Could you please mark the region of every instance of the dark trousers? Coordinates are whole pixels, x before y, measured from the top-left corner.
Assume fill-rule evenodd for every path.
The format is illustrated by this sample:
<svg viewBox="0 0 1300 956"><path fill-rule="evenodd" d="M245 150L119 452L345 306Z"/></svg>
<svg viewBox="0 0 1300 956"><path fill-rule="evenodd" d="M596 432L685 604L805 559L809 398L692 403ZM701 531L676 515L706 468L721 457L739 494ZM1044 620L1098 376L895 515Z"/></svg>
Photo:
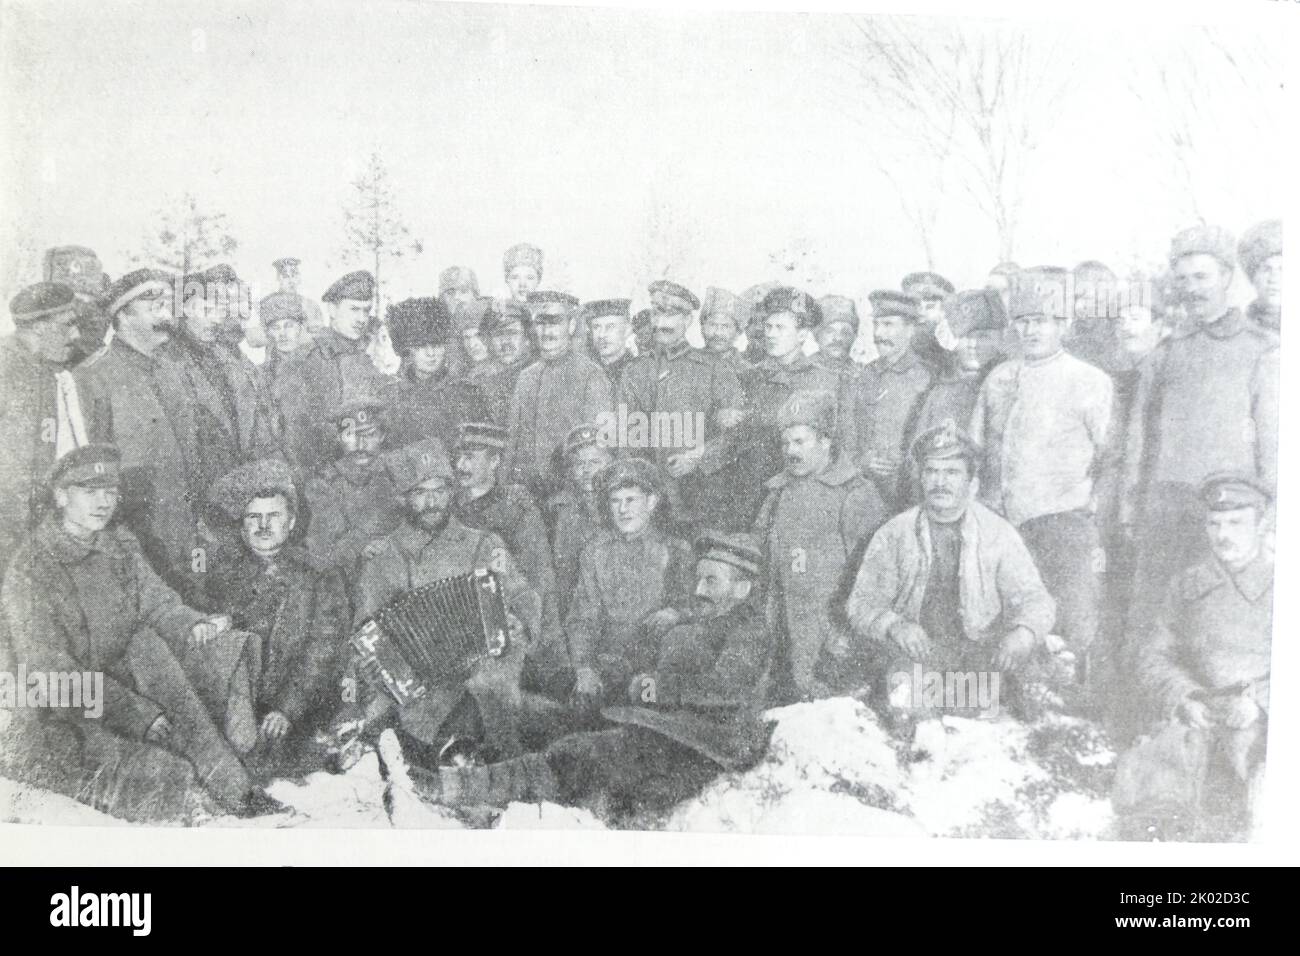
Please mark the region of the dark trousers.
<svg viewBox="0 0 1300 956"><path fill-rule="evenodd" d="M1094 516L1084 509L1035 517L1025 522L1018 529L1037 567L1045 585L1057 604L1055 633L1065 638L1076 653L1082 654L1091 647L1097 635L1101 594L1100 573L1104 568L1105 561Z"/></svg>

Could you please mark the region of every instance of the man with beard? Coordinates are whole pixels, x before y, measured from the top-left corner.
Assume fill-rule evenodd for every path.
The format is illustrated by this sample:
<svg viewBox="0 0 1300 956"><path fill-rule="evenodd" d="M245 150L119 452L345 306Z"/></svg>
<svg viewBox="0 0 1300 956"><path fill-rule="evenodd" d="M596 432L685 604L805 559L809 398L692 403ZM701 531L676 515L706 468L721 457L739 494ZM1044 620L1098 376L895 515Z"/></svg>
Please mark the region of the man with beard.
<svg viewBox="0 0 1300 956"><path fill-rule="evenodd" d="M613 460L613 452L602 439L600 426L595 423L586 423L573 428L566 437L561 453L565 478L564 487L546 502L552 530L552 551L559 610L562 617L567 615L571 598L577 586L580 554L587 545L602 533L602 512L594 485L595 476Z"/></svg>
<svg viewBox="0 0 1300 956"><path fill-rule="evenodd" d="M330 324L329 330L317 335L311 345L297 352L284 372L284 386L281 392L281 407L286 433L286 441L292 461L302 473L308 474L330 459L335 442L332 423L325 417L341 403L345 394L364 392L387 403L396 380L380 373L366 352L366 339L371 322L375 288L375 278L367 271L358 271L342 276L323 295Z"/></svg>
<svg viewBox="0 0 1300 956"><path fill-rule="evenodd" d="M198 398L183 369L157 354L175 333L172 278L164 273L143 269L126 274L111 286L106 296L115 334L107 350L77 369L77 384L91 440L115 444L121 454L122 488L118 517L134 534L151 564L175 590L186 596L196 594L202 579L198 574L195 503L200 501L203 489L196 410Z"/></svg>
<svg viewBox="0 0 1300 956"><path fill-rule="evenodd" d="M5 753L25 764L17 775L48 783L51 768L66 785L58 788L106 813L138 821L174 822L196 806L192 800L202 788L223 812L253 813L260 801L237 752L247 752L252 724L246 636L230 630L228 617L210 617L186 606L151 570L129 530L111 524L119 498L121 458L113 447L93 443L69 452L56 463L48 481L54 506L29 542L20 548L5 579L0 600L18 664L30 673L94 673L104 680L100 714L64 707L45 707L18 720L19 748Z"/></svg>
<svg viewBox="0 0 1300 956"><path fill-rule="evenodd" d="M313 567L319 570L339 570L353 584L358 560L399 524L401 513L388 472L380 455L386 439L386 429L383 423L384 403L365 395L350 395L333 411L332 418L336 426L337 458L322 467L306 482L306 497L310 518L303 544Z"/></svg>
<svg viewBox="0 0 1300 956"><path fill-rule="evenodd" d="M435 437L447 447L456 440L457 426L463 421L483 419L487 414L486 400L472 383L452 377L448 360L453 328L450 316L439 298L410 298L388 308L387 318L394 348L402 360L392 421L392 431L398 445Z"/></svg>
<svg viewBox="0 0 1300 956"><path fill-rule="evenodd" d="M1139 656L1140 689L1155 723L1152 736L1121 762L1115 803L1123 810L1144 810L1143 802L1175 795L1144 793L1132 784L1162 778L1148 768L1146 774L1132 772L1168 745L1177 758L1153 769L1176 769L1175 785L1184 807L1159 807L1161 817L1176 809L1211 815L1224 812L1240 831L1252 823L1262 783L1269 705L1274 563L1265 541L1268 530L1269 491L1252 476L1221 474L1209 477L1199 489L1205 509L1204 530L1212 556L1177 574L1168 590L1151 639Z"/></svg>
<svg viewBox="0 0 1300 956"><path fill-rule="evenodd" d="M88 441L75 381L67 369L80 334L74 293L67 285L40 283L26 288L9 302L15 328L14 335L0 341L0 434L6 435L7 451L0 461L0 552L8 558L33 531L48 471L59 456Z"/></svg>
<svg viewBox="0 0 1300 956"><path fill-rule="evenodd" d="M398 526L375 547L362 565L357 590L355 622L359 625L401 594L446 578L491 569L502 585L510 627L510 646L503 655L485 660L468 681L451 680L433 689L429 696L400 710L401 725L418 743L413 750L429 758L424 763L436 763L438 751L457 735L476 742L482 754L503 758L519 755L520 677L525 658L540 636L541 602L503 541L493 532L466 527L452 512L454 475L444 446L432 439L410 444L390 454L386 463L404 515ZM394 709L390 698L379 694L366 707L366 724L373 727Z"/></svg>
<svg viewBox="0 0 1300 956"><path fill-rule="evenodd" d="M529 296L538 290L542 278L544 257L542 250L528 243L519 243L506 250L503 259L504 278L512 299L522 304L528 304Z"/></svg>
<svg viewBox="0 0 1300 956"><path fill-rule="evenodd" d="M158 348L157 357L177 364L190 383L198 400L193 410L197 432L197 454L201 487L205 488L242 462L281 453L275 434L275 415L248 366L220 340L226 320L240 305L229 300L228 288L240 284L230 266L218 266L184 279L180 298L183 311L177 334Z"/></svg>
<svg viewBox="0 0 1300 956"><path fill-rule="evenodd" d="M489 340L497 371L480 385L487 402L492 420L504 424L508 421L510 405L519 376L533 358L532 345L528 332L531 316L527 307L512 300L494 300L483 317L482 334Z"/></svg>
<svg viewBox="0 0 1300 956"><path fill-rule="evenodd" d="M500 482L499 472L507 442L507 430L489 422L469 421L458 426L451 459L455 474L456 490L453 514L468 527L493 532L503 540L542 602L541 630L529 659L537 672L548 676L568 667L560 620L550 546L541 512L525 486Z"/></svg>
<svg viewBox="0 0 1300 956"><path fill-rule="evenodd" d="M701 306L697 297L685 287L662 279L647 288L652 298L653 352L641 355L629 365L620 382L614 418L672 425L656 438L633 434L619 435L619 444L627 444L629 452L653 461L670 479L665 490L676 519L686 524L703 520L695 492L724 463L708 453L725 431L738 423L743 416L744 392L735 372L688 343L685 334L693 312Z"/></svg>
<svg viewBox="0 0 1300 956"><path fill-rule="evenodd" d="M767 621L777 641L772 697L781 703L826 697L841 689L837 664L847 644L841 604L848 584L844 577L855 566L870 535L889 517L878 491L836 448L835 397L825 392L795 392L782 406L777 416L785 459L785 469L766 483L768 491L754 528L767 553Z"/></svg>
<svg viewBox="0 0 1300 956"><path fill-rule="evenodd" d="M917 301L917 321L926 328L934 329L943 318L947 299L954 294L955 288L951 282L938 273L926 271L909 274L902 279L900 286L903 294Z"/></svg>
<svg viewBox="0 0 1300 956"><path fill-rule="evenodd" d="M576 680L572 699L578 713L591 713L604 704L621 702L631 677L654 666L660 637L681 618L679 608L689 593L690 562L688 545L658 528L655 515L662 501L662 483L652 463L644 459L634 458L613 461L596 477L595 484L608 531L585 548L580 555L578 581L565 623Z"/></svg>
<svg viewBox="0 0 1300 956"><path fill-rule="evenodd" d="M317 730L326 727L339 709L339 690L350 614L344 579L338 571L316 572L301 548L288 543L298 519L298 497L289 467L281 460L269 459L242 465L218 480L209 493L209 500L238 531L244 549L230 564L215 568L216 591L221 597L218 609L232 618L235 629L252 634L260 641L254 678L257 737L251 760L262 770L278 771L297 766Z"/></svg>
<svg viewBox="0 0 1300 956"><path fill-rule="evenodd" d="M506 422L509 436L504 458L506 473L541 499L558 489L559 481L554 469L554 451L573 427L609 412L612 404L609 381L599 365L573 346L576 332L578 299L561 293L533 293L530 300L538 359L520 373L514 389Z"/></svg>
<svg viewBox="0 0 1300 956"><path fill-rule="evenodd" d="M1066 638L1087 676L1088 655L1098 632L1101 569L1105 566L1094 509L1094 482L1107 452L1112 408L1112 383L1107 373L1064 350L1063 343L1070 325L1065 283L1029 270L1019 274L1012 287L1010 316L1018 334L1022 356L999 365L985 378L971 421L971 438L986 449L980 481L980 499L1016 527L1057 604L1057 633Z"/></svg>
<svg viewBox="0 0 1300 956"><path fill-rule="evenodd" d="M861 374L862 368L851 358L851 350L857 338L859 327L859 319L853 299L838 295L828 295L817 301L823 318L814 332L818 345L818 354L827 365L855 376Z"/></svg>
<svg viewBox="0 0 1300 956"><path fill-rule="evenodd" d="M1139 542L1132 623L1141 641L1171 577L1203 555L1202 508L1196 491L1207 475L1224 470L1252 477L1268 489L1276 486L1278 422L1278 338L1227 305L1236 250L1231 234L1217 227L1199 225L1174 236L1170 256L1176 298L1187 308L1188 319L1156 348L1139 381L1131 415L1125 462L1124 497L1136 503L1134 539Z"/></svg>
<svg viewBox="0 0 1300 956"><path fill-rule="evenodd" d="M617 391L623 374L635 357L635 352L632 346L633 333L631 324L629 299L611 299L586 302L582 307L590 341L591 354L601 367L609 381L611 388Z"/></svg>
<svg viewBox="0 0 1300 956"><path fill-rule="evenodd" d="M1055 621L1055 606L1021 537L1007 521L974 500L982 450L951 421L918 437L913 451L921 472L923 503L892 518L872 535L847 604L847 615L857 645L849 652L885 680L890 707L905 714L933 714L914 678L922 670L941 673L1001 673L1003 683L1030 667Z"/></svg>
<svg viewBox="0 0 1300 956"><path fill-rule="evenodd" d="M1238 259L1244 272L1256 289L1257 297L1248 308L1248 316L1263 327L1280 334L1282 286L1282 220L1269 220L1251 227L1243 236L1238 247Z"/></svg>
<svg viewBox="0 0 1300 956"><path fill-rule="evenodd" d="M870 299L873 311L873 338L880 356L865 368L853 388L853 415L856 428L855 442L849 450L849 457L865 475L874 481L886 505L895 513L906 496L906 444L919 404L933 380L911 344L921 318L921 304L914 297L886 290L871 292ZM927 327L933 328L939 320L927 321Z"/></svg>
<svg viewBox="0 0 1300 956"><path fill-rule="evenodd" d="M105 311L103 297L109 285L109 280L96 253L87 247L72 245L49 248L45 253L43 261L44 282L61 284L71 288L75 295L76 324L78 336L67 364L71 367L83 361L105 347L105 341L110 325L110 318Z"/></svg>

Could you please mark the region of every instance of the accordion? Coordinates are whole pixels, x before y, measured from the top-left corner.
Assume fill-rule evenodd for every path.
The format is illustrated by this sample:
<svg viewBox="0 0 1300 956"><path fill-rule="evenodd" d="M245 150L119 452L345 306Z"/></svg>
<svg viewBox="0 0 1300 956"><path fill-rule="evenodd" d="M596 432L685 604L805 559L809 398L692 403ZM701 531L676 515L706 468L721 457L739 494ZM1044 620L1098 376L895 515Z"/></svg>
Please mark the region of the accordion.
<svg viewBox="0 0 1300 956"><path fill-rule="evenodd" d="M483 660L503 654L509 643L507 620L500 581L489 571L480 570L439 581L400 595L363 623L350 641L360 656L360 673L379 690L388 694L402 707L427 696L433 688L465 681Z"/></svg>

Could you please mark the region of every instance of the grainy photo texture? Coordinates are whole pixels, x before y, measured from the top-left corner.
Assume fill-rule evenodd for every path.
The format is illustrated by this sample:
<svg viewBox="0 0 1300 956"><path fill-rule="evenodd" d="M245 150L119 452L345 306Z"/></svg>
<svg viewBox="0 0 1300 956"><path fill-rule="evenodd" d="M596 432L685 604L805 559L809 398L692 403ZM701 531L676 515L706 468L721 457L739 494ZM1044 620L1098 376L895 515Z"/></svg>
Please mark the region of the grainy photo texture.
<svg viewBox="0 0 1300 956"><path fill-rule="evenodd" d="M0 349L0 818L7 822L210 827L560 828L1230 842L1256 834L1269 720L1282 273L1282 38L1260 28L826 14L655 13L626 10L419 3L4 3L1 277L7 309Z"/></svg>

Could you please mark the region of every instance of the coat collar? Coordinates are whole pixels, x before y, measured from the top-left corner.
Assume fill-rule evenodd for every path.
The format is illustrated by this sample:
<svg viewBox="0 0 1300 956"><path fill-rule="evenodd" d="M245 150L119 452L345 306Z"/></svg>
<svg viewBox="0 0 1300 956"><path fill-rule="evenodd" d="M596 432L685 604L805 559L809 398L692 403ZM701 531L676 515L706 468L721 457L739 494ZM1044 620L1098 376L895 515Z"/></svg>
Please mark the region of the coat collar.
<svg viewBox="0 0 1300 956"><path fill-rule="evenodd" d="M64 532L57 513L50 513L43 521L35 534L35 546L60 564L77 564L96 552L114 556L121 555L121 547L115 536L109 528L97 532L90 541L82 541Z"/></svg>
<svg viewBox="0 0 1300 956"><path fill-rule="evenodd" d="M431 533L408 519L404 520L392 535L393 539L399 550L411 558L416 558L426 550L435 545L440 548L465 542L472 532L452 514L442 530L436 533Z"/></svg>
<svg viewBox="0 0 1300 956"><path fill-rule="evenodd" d="M879 374L904 374L911 371L920 363L920 359L916 352L909 345L894 362L888 363L880 358L871 363Z"/></svg>
<svg viewBox="0 0 1300 956"><path fill-rule="evenodd" d="M1217 340L1224 340L1234 337L1246 328L1248 322L1239 309L1234 307L1228 310L1213 322L1206 324L1195 322L1189 322L1181 329L1175 331L1171 338L1188 338L1202 333Z"/></svg>
<svg viewBox="0 0 1300 956"><path fill-rule="evenodd" d="M1245 568L1237 574L1232 574L1217 561L1212 562L1225 579L1230 579L1241 594L1252 604L1268 593L1274 583L1274 562L1261 550L1260 554Z"/></svg>
<svg viewBox="0 0 1300 956"><path fill-rule="evenodd" d="M858 477L859 472L846 457L840 456L833 460L826 469L815 475L810 475L805 478L795 478L783 471L767 481L766 486L771 489L778 489L802 481L815 481L830 487L841 487Z"/></svg>

